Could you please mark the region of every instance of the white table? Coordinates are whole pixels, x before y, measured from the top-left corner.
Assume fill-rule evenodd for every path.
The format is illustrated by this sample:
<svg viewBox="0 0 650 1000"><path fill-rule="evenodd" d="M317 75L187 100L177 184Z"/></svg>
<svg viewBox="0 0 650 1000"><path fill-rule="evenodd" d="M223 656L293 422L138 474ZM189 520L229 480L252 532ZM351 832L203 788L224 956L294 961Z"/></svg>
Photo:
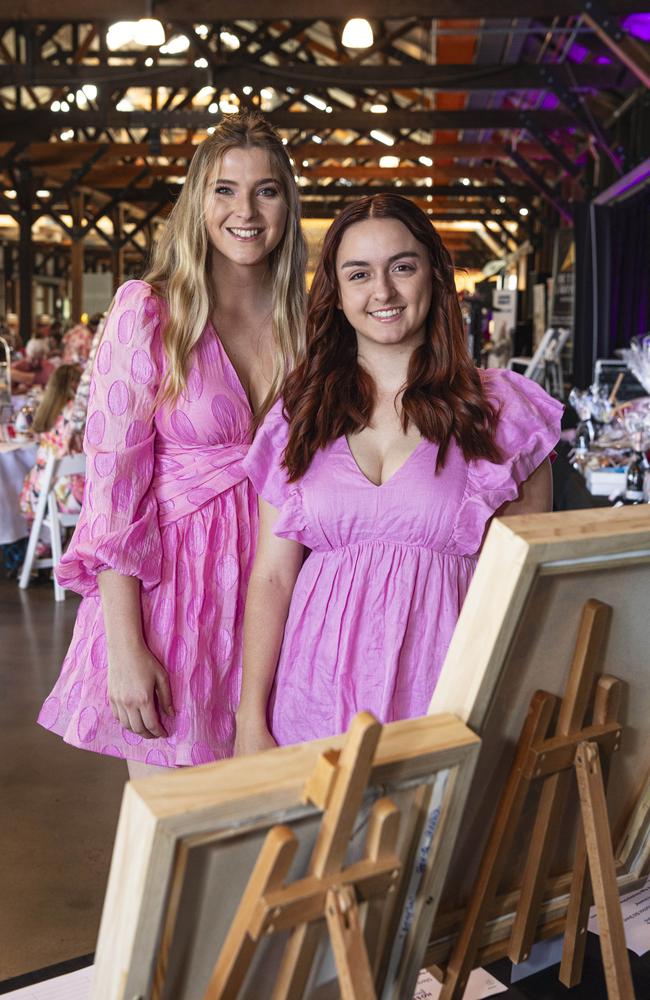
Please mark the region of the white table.
<svg viewBox="0 0 650 1000"><path fill-rule="evenodd" d="M25 478L35 463L37 451L36 442L23 442L0 443L0 544L9 544L29 535L29 524L20 511L19 498Z"/></svg>

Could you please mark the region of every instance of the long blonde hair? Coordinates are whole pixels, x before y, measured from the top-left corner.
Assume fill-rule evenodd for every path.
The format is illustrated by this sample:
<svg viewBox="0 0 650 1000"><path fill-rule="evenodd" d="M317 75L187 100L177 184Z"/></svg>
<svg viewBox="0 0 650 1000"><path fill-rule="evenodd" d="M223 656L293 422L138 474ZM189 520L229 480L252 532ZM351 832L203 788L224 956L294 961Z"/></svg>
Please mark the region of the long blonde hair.
<svg viewBox="0 0 650 1000"><path fill-rule="evenodd" d="M32 426L34 433L42 433L51 429L67 403L74 398L81 374L80 370L76 365L64 364L55 369L48 380L46 388L35 414Z"/></svg>
<svg viewBox="0 0 650 1000"><path fill-rule="evenodd" d="M210 262L210 248L204 216L204 197L209 174L227 151L237 148L259 148L266 151L277 173L277 177L288 211L284 235L268 258L273 280L272 324L276 350L272 384L255 418L256 426L275 400L284 379L302 353L304 338L306 244L300 225L300 202L290 159L276 131L258 113L242 112L224 117L213 133L198 146L190 165L183 189L169 217L162 237L155 248L151 267L145 278L168 304L168 317L162 336L167 362L167 373L161 389L160 402L174 400L185 389L189 356L199 340L215 304L214 296L219 292L213 289L207 279Z"/></svg>

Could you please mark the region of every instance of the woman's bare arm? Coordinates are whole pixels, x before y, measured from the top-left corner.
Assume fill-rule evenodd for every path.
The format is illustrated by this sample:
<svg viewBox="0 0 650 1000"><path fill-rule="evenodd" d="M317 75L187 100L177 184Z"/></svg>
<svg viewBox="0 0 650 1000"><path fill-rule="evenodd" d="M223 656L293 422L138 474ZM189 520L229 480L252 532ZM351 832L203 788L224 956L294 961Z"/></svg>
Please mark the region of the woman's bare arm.
<svg viewBox="0 0 650 1000"><path fill-rule="evenodd" d="M505 517L526 514L548 512L552 511L553 503L553 492L552 473L550 460L546 458L541 464L522 485L518 499L502 505L496 516Z"/></svg>
<svg viewBox="0 0 650 1000"><path fill-rule="evenodd" d="M255 559L248 587L244 620L244 641L242 691L237 716L237 735L235 749L237 755L249 754L276 745L267 727L267 704L277 664L294 585L302 564L304 552L303 546L294 541L277 537L272 531L280 513L274 507L260 499L260 525Z"/></svg>

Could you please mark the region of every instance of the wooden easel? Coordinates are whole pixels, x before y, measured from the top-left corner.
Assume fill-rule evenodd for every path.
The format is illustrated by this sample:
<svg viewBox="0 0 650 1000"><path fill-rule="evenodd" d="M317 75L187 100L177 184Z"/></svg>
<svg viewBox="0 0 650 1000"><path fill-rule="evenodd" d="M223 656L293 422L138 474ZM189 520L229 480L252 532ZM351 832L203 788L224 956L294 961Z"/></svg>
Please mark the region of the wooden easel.
<svg viewBox="0 0 650 1000"><path fill-rule="evenodd" d="M299 842L288 827L278 826L269 831L212 975L204 1000L235 1000L261 937L292 929L272 995L273 1000L296 1000L304 994L319 939L321 918L326 920L337 970L341 1000L373 1000L376 996L369 953L374 956L382 930L382 913L386 894L396 891L402 865L395 852L400 814L393 802L385 797L373 804L366 838L364 858L344 869L343 863L363 799L382 726L367 712L354 718L343 750L323 753L305 789L305 799L323 810L322 821L306 877L284 885ZM365 937L357 899L366 900Z"/></svg>
<svg viewBox="0 0 650 1000"><path fill-rule="evenodd" d="M515 760L504 789L462 927L444 974L441 1000L460 1000L477 957L481 936L491 911L531 783L542 780L543 785L507 953L515 964L527 959L533 942L551 862L558 845L560 822L569 795L572 770L576 774L580 805L580 818L559 980L570 987L581 979L589 907L593 888L609 1000L635 1000L625 941L605 795L610 757L620 746L621 727L617 720L621 685L615 678L604 675L596 680L591 726L584 723L597 668L607 641L612 607L593 599L585 602L567 685L559 707L554 736L548 733L559 698L540 690L533 697L517 748Z"/></svg>

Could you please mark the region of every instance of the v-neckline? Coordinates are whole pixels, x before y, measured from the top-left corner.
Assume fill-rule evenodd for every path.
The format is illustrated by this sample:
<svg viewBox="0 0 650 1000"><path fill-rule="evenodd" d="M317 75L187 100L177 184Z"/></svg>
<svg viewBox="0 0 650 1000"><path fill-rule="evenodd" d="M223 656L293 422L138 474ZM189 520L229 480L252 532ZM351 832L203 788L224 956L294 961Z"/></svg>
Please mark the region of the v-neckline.
<svg viewBox="0 0 650 1000"><path fill-rule="evenodd" d="M382 483L377 484L367 476L360 466L351 448L347 435L343 435L342 437L347 453L359 474L367 484L376 489L381 489L391 483L411 461L417 452L426 444L431 444L426 438L422 438L400 466Z"/></svg>
<svg viewBox="0 0 650 1000"><path fill-rule="evenodd" d="M211 319L208 319L208 325L233 375L249 410L252 415L253 409L248 394L245 389L241 378L225 347L223 342L220 337L215 325Z"/></svg>

